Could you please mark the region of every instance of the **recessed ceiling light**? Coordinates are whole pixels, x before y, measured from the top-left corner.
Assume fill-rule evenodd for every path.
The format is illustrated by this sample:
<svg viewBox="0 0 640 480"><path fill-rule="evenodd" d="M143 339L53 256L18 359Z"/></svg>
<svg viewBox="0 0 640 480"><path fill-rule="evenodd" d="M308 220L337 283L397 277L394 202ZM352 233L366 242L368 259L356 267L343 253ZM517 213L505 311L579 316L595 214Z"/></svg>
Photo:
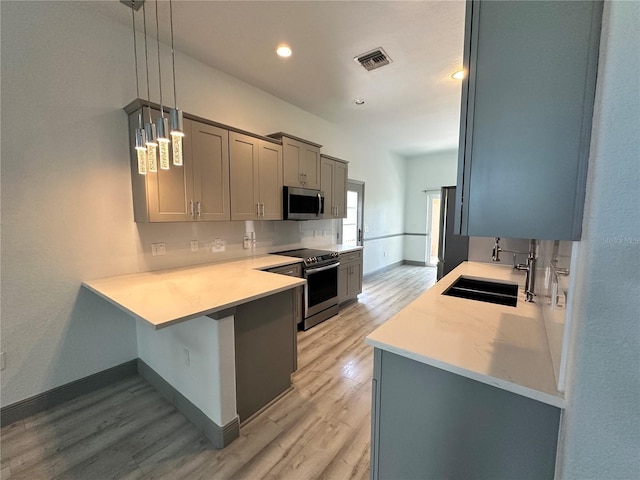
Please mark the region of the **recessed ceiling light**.
<svg viewBox="0 0 640 480"><path fill-rule="evenodd" d="M291 56L292 52L291 48L287 45L281 45L276 49L276 53L280 56L285 58Z"/></svg>
<svg viewBox="0 0 640 480"><path fill-rule="evenodd" d="M364 105L367 102L363 99L355 99L353 103L358 106Z"/></svg>
<svg viewBox="0 0 640 480"><path fill-rule="evenodd" d="M463 70L459 70L457 71L451 75L452 78L458 80L460 80L464 78L465 76L465 71Z"/></svg>

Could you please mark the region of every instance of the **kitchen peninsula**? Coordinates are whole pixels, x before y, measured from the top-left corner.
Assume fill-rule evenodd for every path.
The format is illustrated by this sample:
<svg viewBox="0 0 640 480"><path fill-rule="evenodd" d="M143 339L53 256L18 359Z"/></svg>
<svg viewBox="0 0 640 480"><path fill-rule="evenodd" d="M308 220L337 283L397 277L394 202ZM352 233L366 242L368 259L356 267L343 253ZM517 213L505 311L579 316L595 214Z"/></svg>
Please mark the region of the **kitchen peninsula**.
<svg viewBox="0 0 640 480"><path fill-rule="evenodd" d="M295 340L296 330L293 307L295 288L305 284L305 279L261 271L267 269L297 263L300 259L277 255L266 255L233 261L127 275L83 282L83 286L135 317L140 373L157 388L205 434L217 449L224 447L239 435L239 421L247 419L238 417L240 399L236 399L236 333L238 325L252 323L270 336L270 348L278 348L277 356L271 349L258 354L273 356L268 363L257 362L256 368L269 368L269 376L278 371L278 377L270 383L275 391L259 392L266 404L288 387L295 362Z"/></svg>
<svg viewBox="0 0 640 480"><path fill-rule="evenodd" d="M524 302L523 275L507 267L471 262L465 262L367 337L366 342L374 347L374 369L372 419L372 478L504 478L553 478L559 421L565 399L557 389L541 308L536 304ZM513 307L442 294L461 276L519 284L517 305Z"/></svg>

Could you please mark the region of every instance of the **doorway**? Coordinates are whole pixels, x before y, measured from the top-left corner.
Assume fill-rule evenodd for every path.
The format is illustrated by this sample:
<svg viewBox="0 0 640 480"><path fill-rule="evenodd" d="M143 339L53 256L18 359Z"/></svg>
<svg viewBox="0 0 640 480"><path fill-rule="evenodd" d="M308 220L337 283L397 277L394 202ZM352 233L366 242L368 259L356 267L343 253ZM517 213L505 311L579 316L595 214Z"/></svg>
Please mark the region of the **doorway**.
<svg viewBox="0 0 640 480"><path fill-rule="evenodd" d="M426 191L427 197L427 204L426 229L427 239L425 247L425 262L427 266L437 266L438 260L438 248L440 229L440 210L441 190L431 190Z"/></svg>
<svg viewBox="0 0 640 480"><path fill-rule="evenodd" d="M347 217L343 219L340 225L338 236L338 243L343 245L352 246L363 246L363 216L364 194L364 182L349 179L347 185L347 199L346 204Z"/></svg>

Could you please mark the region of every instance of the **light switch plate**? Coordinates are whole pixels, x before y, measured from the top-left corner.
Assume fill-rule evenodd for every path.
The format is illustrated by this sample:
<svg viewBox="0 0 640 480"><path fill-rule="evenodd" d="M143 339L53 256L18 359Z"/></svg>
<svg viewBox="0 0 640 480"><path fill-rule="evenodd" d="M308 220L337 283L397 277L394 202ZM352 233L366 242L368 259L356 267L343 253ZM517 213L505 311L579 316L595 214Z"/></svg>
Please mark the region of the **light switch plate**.
<svg viewBox="0 0 640 480"><path fill-rule="evenodd" d="M191 252L197 252L199 248L199 245L198 240L191 240L190 246L191 250Z"/></svg>

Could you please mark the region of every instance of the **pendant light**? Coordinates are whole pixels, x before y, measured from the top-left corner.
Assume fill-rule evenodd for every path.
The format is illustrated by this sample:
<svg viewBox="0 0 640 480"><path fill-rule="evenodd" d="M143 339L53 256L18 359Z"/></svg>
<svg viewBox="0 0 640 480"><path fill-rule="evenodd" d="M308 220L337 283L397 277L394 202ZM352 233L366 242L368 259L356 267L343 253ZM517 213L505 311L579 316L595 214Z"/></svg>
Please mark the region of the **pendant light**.
<svg viewBox="0 0 640 480"><path fill-rule="evenodd" d="M156 11L156 22L158 57L159 84L160 98L160 116L156 120L157 138L159 151L160 169L167 170L170 168L169 163L169 141L168 134L169 128L168 119L164 115L162 91L162 84L160 58L159 26L158 15L158 0L155 1Z"/></svg>
<svg viewBox="0 0 640 480"><path fill-rule="evenodd" d="M135 131L135 148L137 157L138 173L143 175L147 173L147 159L146 136L142 120L142 109L138 116L138 127ZM135 18L134 1L132 1L132 26L134 45L134 53L136 81L136 87L137 97L139 97L139 81L138 72L137 49L136 33L135 28Z"/></svg>
<svg viewBox="0 0 640 480"><path fill-rule="evenodd" d="M146 142L148 165L148 172L157 173L158 163L157 155L158 149L156 130L156 126L153 122L151 113L150 92L149 67L148 60L148 47L146 21L146 12L145 3L142 4L143 14L144 37L145 41L145 60L147 85L148 123L145 123Z"/></svg>
<svg viewBox="0 0 640 480"><path fill-rule="evenodd" d="M172 65L173 69L174 104L174 108L170 110L170 117L171 129L170 133L173 149L173 164L179 166L183 165L183 144L182 140L184 136L183 121L183 112L177 108L176 82L175 69L175 59L174 42L173 25L172 4L172 0L169 0L170 14L171 40Z"/></svg>

